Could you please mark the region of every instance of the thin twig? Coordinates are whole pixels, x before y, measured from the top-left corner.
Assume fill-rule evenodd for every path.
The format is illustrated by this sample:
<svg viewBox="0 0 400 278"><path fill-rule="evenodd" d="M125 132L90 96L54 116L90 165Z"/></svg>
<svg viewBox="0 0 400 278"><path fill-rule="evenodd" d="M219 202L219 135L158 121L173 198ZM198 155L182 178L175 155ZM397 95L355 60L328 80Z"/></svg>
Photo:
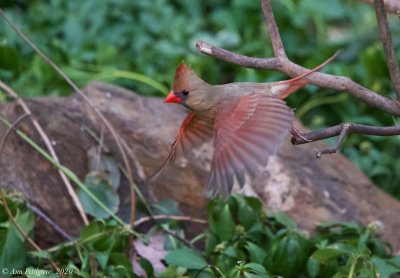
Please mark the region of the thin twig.
<svg viewBox="0 0 400 278"><path fill-rule="evenodd" d="M387 63L392 82L395 91L397 95L397 100L400 100L400 71L398 65L397 57L393 45L387 17L385 10L384 4L383 0L375 0L374 8L375 8L378 25L380 33L380 38L383 45L383 48Z"/></svg>
<svg viewBox="0 0 400 278"><path fill-rule="evenodd" d="M219 59L227 61L234 64L242 66L248 68L258 69L273 70L277 69L279 66L279 58L255 58L242 55L234 53L224 49L216 47L202 41L198 40L196 42L196 47L200 52Z"/></svg>
<svg viewBox="0 0 400 278"><path fill-rule="evenodd" d="M143 217L135 221L135 226L137 226L148 221L160 219L167 219L184 221L188 221L196 223L205 224L209 223L208 222L208 221L201 219L191 217L187 216L179 216L161 215L153 215L155 216L151 216Z"/></svg>
<svg viewBox="0 0 400 278"><path fill-rule="evenodd" d="M96 163L95 167L96 171L100 171L101 167L102 167L101 158L102 152L102 148L104 140L104 130L103 125L101 125L100 132L100 141L98 146L96 159Z"/></svg>
<svg viewBox="0 0 400 278"><path fill-rule="evenodd" d="M72 246L79 243L77 240L70 240L72 241L64 242L61 244L54 246L50 247L52 248L46 249L47 252L55 252L61 249L62 248Z"/></svg>
<svg viewBox="0 0 400 278"><path fill-rule="evenodd" d="M44 220L49 224L66 239L69 241L73 240L72 239L72 237L67 233L58 225L52 220L43 212L38 208L28 203L26 203L26 206L30 209L36 214Z"/></svg>
<svg viewBox="0 0 400 278"><path fill-rule="evenodd" d="M329 153L333 153L337 151L344 137L348 134L352 133L368 135L383 136L389 136L400 135L400 125L387 127L379 127L348 123L342 123L342 124L330 127L325 129L304 134L300 137L292 137L291 142L296 145L304 144L321 140L329 138L340 135L335 147L331 148L321 151L316 151L316 156L319 157L324 154Z"/></svg>
<svg viewBox="0 0 400 278"><path fill-rule="evenodd" d="M2 139L0 143L0 157L5 143L5 141L9 133L24 119L30 115L26 113L17 118L17 119L7 130L2 138Z"/></svg>
<svg viewBox="0 0 400 278"><path fill-rule="evenodd" d="M261 5L264 16L266 26L269 31L275 57L286 59L288 59L287 58L281 38L279 32L274 16L270 0L261 0Z"/></svg>
<svg viewBox="0 0 400 278"><path fill-rule="evenodd" d="M26 240L38 251L41 251L41 249L23 230L17 223L12 213L7 204L1 183L0 184L0 194L2 202L7 214L8 214L10 220L16 228L18 231L24 238ZM2 151L7 138L10 133L22 120L26 118L30 114L24 114L18 118L7 130L2 138L1 142L0 143L0 156L1 158ZM56 263L54 263L51 259L47 258L56 271L59 269ZM58 273L63 277L65 277L62 273Z"/></svg>
<svg viewBox="0 0 400 278"><path fill-rule="evenodd" d="M209 223L208 222L208 221L201 219L191 217L187 216L180 216L160 215L149 215L151 216L143 217L141 218L136 221L135 222L135 226L138 226L148 221L160 219L167 219L183 221L188 221L196 223L205 224ZM191 242L184 238L180 236L176 233L162 226L162 230L166 233L171 235L180 241L184 243L184 244L192 249L199 251L197 247L194 246Z"/></svg>
<svg viewBox="0 0 400 278"><path fill-rule="evenodd" d="M194 250L199 251L200 251L196 246L186 239L180 236L175 232L167 229L165 228L163 228L163 231L168 234L174 237L180 241L188 247Z"/></svg>
<svg viewBox="0 0 400 278"><path fill-rule="evenodd" d="M93 278L97 278L97 267L98 267L95 254L94 252L90 252L89 256L90 258L91 277Z"/></svg>
<svg viewBox="0 0 400 278"><path fill-rule="evenodd" d="M50 154L57 163L60 163L59 159L48 136L44 131L42 127L33 115L31 111L23 99L8 86L0 80L0 88L7 92L11 97L15 99L18 105L22 108L25 113L29 115L32 123L35 128L45 144ZM88 219L84 211L81 203L76 193L69 180L61 170L57 170L62 179L72 200L80 215L85 225L89 224Z"/></svg>
<svg viewBox="0 0 400 278"><path fill-rule="evenodd" d="M400 125L398 126L383 127L379 127L364 125L349 123L342 123L342 124L330 127L325 129L304 134L303 133L304 138L313 142L332 137L339 135L344 125L349 125L349 133L354 133L367 135L384 136L389 136L400 135ZM308 143L304 140L300 139L292 139L292 144L297 145Z"/></svg>
<svg viewBox="0 0 400 278"><path fill-rule="evenodd" d="M330 148L325 148L327 149L321 150L315 149L315 156L318 158L325 154L331 154L336 153L339 149L340 146L343 141L349 130L349 126L348 124L344 124L342 129L339 135L339 137L334 147Z"/></svg>
<svg viewBox="0 0 400 278"><path fill-rule="evenodd" d="M126 154L120 141L120 138L114 128L111 124L94 104L69 78L63 71L48 58L20 31L18 29L6 16L0 7L0 13L15 32L16 31L41 57L55 69L59 74L74 90L77 93L82 97L95 112L103 122L113 137L121 154L127 173L129 184L130 185L131 201L130 230L134 231L135 204L134 184L132 172L127 155ZM133 237L131 233L129 241L130 248L132 247Z"/></svg>

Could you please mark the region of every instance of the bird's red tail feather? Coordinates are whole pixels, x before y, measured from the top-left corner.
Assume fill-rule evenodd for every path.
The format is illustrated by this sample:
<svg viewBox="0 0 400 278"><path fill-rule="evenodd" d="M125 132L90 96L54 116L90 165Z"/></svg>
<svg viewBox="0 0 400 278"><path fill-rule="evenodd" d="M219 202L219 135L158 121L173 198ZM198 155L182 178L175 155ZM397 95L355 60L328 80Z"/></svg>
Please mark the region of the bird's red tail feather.
<svg viewBox="0 0 400 278"><path fill-rule="evenodd" d="M289 84L289 86L279 97L279 99L283 99L287 97L292 93L300 88L305 87L308 83L308 81L303 79L304 78L309 75L321 69L327 64L335 58L339 53L339 51L337 51L337 52L323 63L311 70L303 74L289 80L284 81L280 83L282 85Z"/></svg>

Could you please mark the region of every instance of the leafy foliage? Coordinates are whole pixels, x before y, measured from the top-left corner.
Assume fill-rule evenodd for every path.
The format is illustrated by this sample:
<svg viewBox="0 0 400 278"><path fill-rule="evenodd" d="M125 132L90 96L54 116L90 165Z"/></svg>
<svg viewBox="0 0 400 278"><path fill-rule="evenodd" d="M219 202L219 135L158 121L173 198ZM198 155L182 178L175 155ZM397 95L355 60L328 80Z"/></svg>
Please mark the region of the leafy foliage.
<svg viewBox="0 0 400 278"><path fill-rule="evenodd" d="M90 277L91 263L90 257L93 253L97 265L98 277L136 277L133 272L131 263L123 253L127 250L129 233L125 228L117 224L115 220L95 220L82 229L79 236L74 244L64 243L54 247L52 251L44 250L39 252L35 251L28 251L31 247L26 244L25 240L8 218L8 216L1 202L0 205L0 260L1 266L7 268L10 273L12 269L22 271L29 266L36 271L45 270L48 266L47 257L57 261L60 268L66 270L65 274L73 274L77 277ZM33 212L26 208L25 204L13 199L8 199L7 203L11 210L17 222L23 229L25 233L29 235L32 230L34 221ZM12 277L11 273L1 277ZM38 277L34 273L32 277ZM8 274L4 272L1 274Z"/></svg>
<svg viewBox="0 0 400 278"><path fill-rule="evenodd" d="M86 178L86 185L88 190L95 196L113 212L116 213L120 204L119 197L113 184L108 178L101 174L97 173L89 173ZM78 196L85 212L95 217L100 218L106 218L110 215L105 211L83 190L78 190Z"/></svg>
<svg viewBox="0 0 400 278"><path fill-rule="evenodd" d="M257 278L280 277L377 277L377 273L382 277L388 277L393 274L400 274L400 256L393 257L388 243L383 242L380 238L378 225L372 224L363 229L354 223L326 223L319 225L315 236L309 237L297 229L295 222L283 213L267 214L258 199L239 195L229 197L227 204L219 198L212 200L207 207L209 225L209 229L192 240L192 244L200 238L205 238L205 247L203 253L170 241L171 237L165 237L164 248L170 252L163 258L168 267L164 272L156 275L150 261L144 257L140 259L140 265L149 277L228 277L237 278L242 277ZM50 249L39 252L25 250L24 240L15 229L4 210L0 206L0 234L5 235L0 242L0 262L9 268L22 269L29 267L36 270L45 270L48 266L46 257L58 262L59 268L73 272L74 277L91 277L90 273L96 268L99 277L137 277L131 263L127 258L129 231L114 220L106 220L96 219L83 229L74 242L60 244ZM28 235L33 226L33 214L20 202L8 198L8 204L20 225ZM174 220L164 220L157 223L157 228L175 231L184 238L184 229ZM168 201L155 207L177 212L175 202ZM148 243L146 239L155 230L152 229L141 239Z"/></svg>
<svg viewBox="0 0 400 278"><path fill-rule="evenodd" d="M20 269L27 263L27 251L25 250L24 243L25 240L15 227L10 220L2 202L0 202L0 266L7 266L10 268ZM9 208L17 223L28 236L33 229L34 221L34 217L32 212L26 209L26 203L19 203L18 201L6 200ZM6 276L11 277L11 275L6 275Z"/></svg>
<svg viewBox="0 0 400 278"><path fill-rule="evenodd" d="M206 265L205 258L209 263L206 277L351 277L376 277L377 273L384 277L400 272L399 257L392 257L385 242L380 241L377 225L373 224L364 229L353 223L326 223L318 226L318 233L310 238L297 229L294 221L283 214L266 214L259 199L251 197L235 196L229 197L228 204L218 199L211 201L208 207L209 225L209 230L205 232L206 238L206 245L204 257L185 247L169 253L166 258L167 263L188 269L188 274ZM234 228L221 229L227 223ZM185 262L190 258L190 263Z"/></svg>

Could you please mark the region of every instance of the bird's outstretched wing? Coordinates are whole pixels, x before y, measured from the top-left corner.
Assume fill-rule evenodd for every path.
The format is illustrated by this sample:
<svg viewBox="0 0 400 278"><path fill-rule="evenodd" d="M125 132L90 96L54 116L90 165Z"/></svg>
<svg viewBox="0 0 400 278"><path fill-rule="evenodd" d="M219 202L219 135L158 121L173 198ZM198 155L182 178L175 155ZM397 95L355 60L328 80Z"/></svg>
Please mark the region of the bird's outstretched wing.
<svg viewBox="0 0 400 278"><path fill-rule="evenodd" d="M214 122L197 116L193 113L189 113L182 123L178 133L172 145L167 157L165 161L157 172L153 174L150 180L154 179L166 165L170 162L174 161L176 156L180 153L182 153L200 145L208 140L212 138L213 132L213 126Z"/></svg>
<svg viewBox="0 0 400 278"><path fill-rule="evenodd" d="M261 94L251 94L239 97L236 101L223 100L217 111L214 128L214 152L211 164L211 170L206 189L212 190L214 194L219 191L226 199L232 189L235 177L241 187L244 185L246 172L250 177L254 177L259 166L266 166L269 156L276 154L279 147L283 144L284 138L287 133L292 126L294 120L293 111L282 100Z"/></svg>

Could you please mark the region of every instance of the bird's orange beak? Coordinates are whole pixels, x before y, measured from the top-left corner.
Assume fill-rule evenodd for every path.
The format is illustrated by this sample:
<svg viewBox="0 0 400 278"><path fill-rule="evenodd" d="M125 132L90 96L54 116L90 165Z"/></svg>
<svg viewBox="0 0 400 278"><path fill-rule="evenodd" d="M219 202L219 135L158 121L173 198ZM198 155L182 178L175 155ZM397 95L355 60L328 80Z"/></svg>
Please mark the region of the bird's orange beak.
<svg viewBox="0 0 400 278"><path fill-rule="evenodd" d="M181 103L181 98L180 98L174 93L175 92L171 90L167 97L166 97L164 102L167 103Z"/></svg>

